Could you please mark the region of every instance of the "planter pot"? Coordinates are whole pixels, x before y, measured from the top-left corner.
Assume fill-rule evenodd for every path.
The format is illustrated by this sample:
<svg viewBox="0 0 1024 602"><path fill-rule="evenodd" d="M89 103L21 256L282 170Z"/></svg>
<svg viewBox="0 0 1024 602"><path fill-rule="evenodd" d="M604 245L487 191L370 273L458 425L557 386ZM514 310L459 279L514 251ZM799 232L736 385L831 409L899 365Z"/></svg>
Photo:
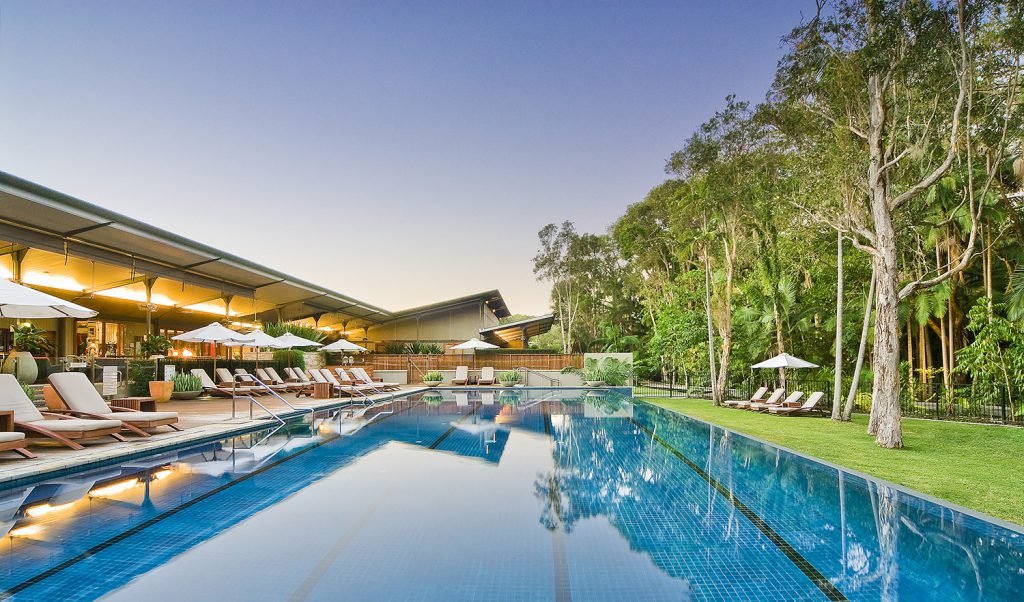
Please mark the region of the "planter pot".
<svg viewBox="0 0 1024 602"><path fill-rule="evenodd" d="M34 358L37 368L37 380L41 379L45 380L52 371L53 371L52 366L48 357L38 357Z"/></svg>
<svg viewBox="0 0 1024 602"><path fill-rule="evenodd" d="M605 385L604 381L585 381L585 386L593 388L598 387L602 387Z"/></svg>
<svg viewBox="0 0 1024 602"><path fill-rule="evenodd" d="M423 381L423 384L430 387L435 387L441 384L444 381Z"/></svg>
<svg viewBox="0 0 1024 602"><path fill-rule="evenodd" d="M167 402L171 397L173 391L174 381L151 381L149 384L149 388L150 396L154 398L157 402Z"/></svg>
<svg viewBox="0 0 1024 602"><path fill-rule="evenodd" d="M517 381L503 381L505 382L500 382L501 385L505 387L512 387L520 383Z"/></svg>
<svg viewBox="0 0 1024 602"><path fill-rule="evenodd" d="M32 384L38 379L38 367L34 358L30 352L21 351L17 351L8 355L2 366L2 373L15 375L18 381L23 384Z"/></svg>
<svg viewBox="0 0 1024 602"><path fill-rule="evenodd" d="M171 398L178 400L187 400L194 399L199 396L204 392L201 390L197 391L176 391L172 393Z"/></svg>

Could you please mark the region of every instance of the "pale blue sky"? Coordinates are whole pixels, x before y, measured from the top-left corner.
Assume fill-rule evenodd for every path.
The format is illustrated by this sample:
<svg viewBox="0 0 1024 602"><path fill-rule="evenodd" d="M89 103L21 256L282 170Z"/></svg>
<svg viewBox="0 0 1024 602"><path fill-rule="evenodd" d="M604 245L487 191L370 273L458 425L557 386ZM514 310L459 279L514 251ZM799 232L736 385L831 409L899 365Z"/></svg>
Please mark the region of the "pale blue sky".
<svg viewBox="0 0 1024 602"><path fill-rule="evenodd" d="M536 232L546 223L572 219L584 230L601 230L663 178L664 159L732 93L754 101L763 98L782 50L779 39L813 9L813 1L587 2L206 2L0 0L0 166L3 170L392 310L498 287L515 313L542 313L548 310L548 288L534 281L530 261L537 248ZM265 245L261 233L291 242Z"/></svg>

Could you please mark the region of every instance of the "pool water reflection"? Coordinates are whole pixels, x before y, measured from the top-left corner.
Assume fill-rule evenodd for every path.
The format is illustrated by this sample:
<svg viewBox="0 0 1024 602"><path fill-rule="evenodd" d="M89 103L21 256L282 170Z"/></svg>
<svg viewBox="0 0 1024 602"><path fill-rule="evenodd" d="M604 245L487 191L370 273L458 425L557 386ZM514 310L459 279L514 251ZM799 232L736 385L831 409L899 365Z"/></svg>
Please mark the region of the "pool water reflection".
<svg viewBox="0 0 1024 602"><path fill-rule="evenodd" d="M1024 536L1016 531L679 415L630 399L579 390L437 391L317 418L313 424L290 426L0 492L0 525L9 535L0 570L0 588L16 599L223 599L300 600L371 599L726 600L1011 600L1024 588Z"/></svg>

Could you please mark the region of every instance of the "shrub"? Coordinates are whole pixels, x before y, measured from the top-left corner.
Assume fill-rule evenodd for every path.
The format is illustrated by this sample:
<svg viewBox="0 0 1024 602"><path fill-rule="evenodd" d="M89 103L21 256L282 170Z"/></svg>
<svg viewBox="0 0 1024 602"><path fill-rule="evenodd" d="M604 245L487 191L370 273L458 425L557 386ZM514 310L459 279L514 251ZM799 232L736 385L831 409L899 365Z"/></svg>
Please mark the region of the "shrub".
<svg viewBox="0 0 1024 602"><path fill-rule="evenodd" d="M324 336L323 332L311 327L286 323L269 323L264 325L264 332L270 336L277 337L289 332L295 335L312 341L319 342L323 340ZM316 349L315 347L295 348L306 351L311 351Z"/></svg>
<svg viewBox="0 0 1024 602"><path fill-rule="evenodd" d="M303 352L297 349L280 349L273 352L273 360L279 364L278 365L296 367L305 369L305 357Z"/></svg>
<svg viewBox="0 0 1024 602"><path fill-rule="evenodd" d="M19 383L29 400L35 401L36 392L36 388L29 384Z"/></svg>
<svg viewBox="0 0 1024 602"><path fill-rule="evenodd" d="M522 377L521 373L517 371L504 371L499 373L497 378L498 382L503 383L518 383L521 381Z"/></svg>
<svg viewBox="0 0 1024 602"><path fill-rule="evenodd" d="M176 392L189 392L202 390L202 382L199 377L188 373L177 373L173 378L174 385L173 390Z"/></svg>
<svg viewBox="0 0 1024 602"><path fill-rule="evenodd" d="M29 352L33 354L44 353L49 353L52 349L52 345L45 336L45 331L30 324L25 324L17 328L13 329L13 346L16 351L22 351Z"/></svg>
<svg viewBox="0 0 1024 602"><path fill-rule="evenodd" d="M127 365L127 392L128 396L149 396L149 382L156 378L156 362L149 360L130 360Z"/></svg>
<svg viewBox="0 0 1024 602"><path fill-rule="evenodd" d="M395 342L387 342L385 345L385 353L390 354L405 354L405 345L401 343Z"/></svg>
<svg viewBox="0 0 1024 602"><path fill-rule="evenodd" d="M140 346L141 356L146 357L154 355L165 355L173 346L171 342L167 337L160 335L154 335L150 334L143 339Z"/></svg>
<svg viewBox="0 0 1024 602"><path fill-rule="evenodd" d="M633 369L630 363L611 357L606 357L600 362L595 358L586 359L582 369L571 366L561 369L562 374L574 374L579 376L585 381L601 381L610 386L625 386L633 376Z"/></svg>
<svg viewBox="0 0 1024 602"><path fill-rule="evenodd" d="M437 371L430 371L425 373L423 377L423 382L432 381L439 381L443 380L441 372Z"/></svg>

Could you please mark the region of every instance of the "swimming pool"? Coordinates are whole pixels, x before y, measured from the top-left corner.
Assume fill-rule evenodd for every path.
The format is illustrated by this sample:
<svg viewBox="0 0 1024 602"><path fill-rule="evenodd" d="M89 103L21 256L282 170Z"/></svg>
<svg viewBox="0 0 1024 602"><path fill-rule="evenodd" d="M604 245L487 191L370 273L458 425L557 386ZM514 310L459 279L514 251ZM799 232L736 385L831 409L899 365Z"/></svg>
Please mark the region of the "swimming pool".
<svg viewBox="0 0 1024 602"><path fill-rule="evenodd" d="M1018 531L707 424L634 400L579 390L434 391L275 430L258 432L0 492L0 525L8 531L0 569L2 596L28 600L246 599L267 600L393 599L398 600L706 600L988 600L1017 599L1024 588L1024 535Z"/></svg>

